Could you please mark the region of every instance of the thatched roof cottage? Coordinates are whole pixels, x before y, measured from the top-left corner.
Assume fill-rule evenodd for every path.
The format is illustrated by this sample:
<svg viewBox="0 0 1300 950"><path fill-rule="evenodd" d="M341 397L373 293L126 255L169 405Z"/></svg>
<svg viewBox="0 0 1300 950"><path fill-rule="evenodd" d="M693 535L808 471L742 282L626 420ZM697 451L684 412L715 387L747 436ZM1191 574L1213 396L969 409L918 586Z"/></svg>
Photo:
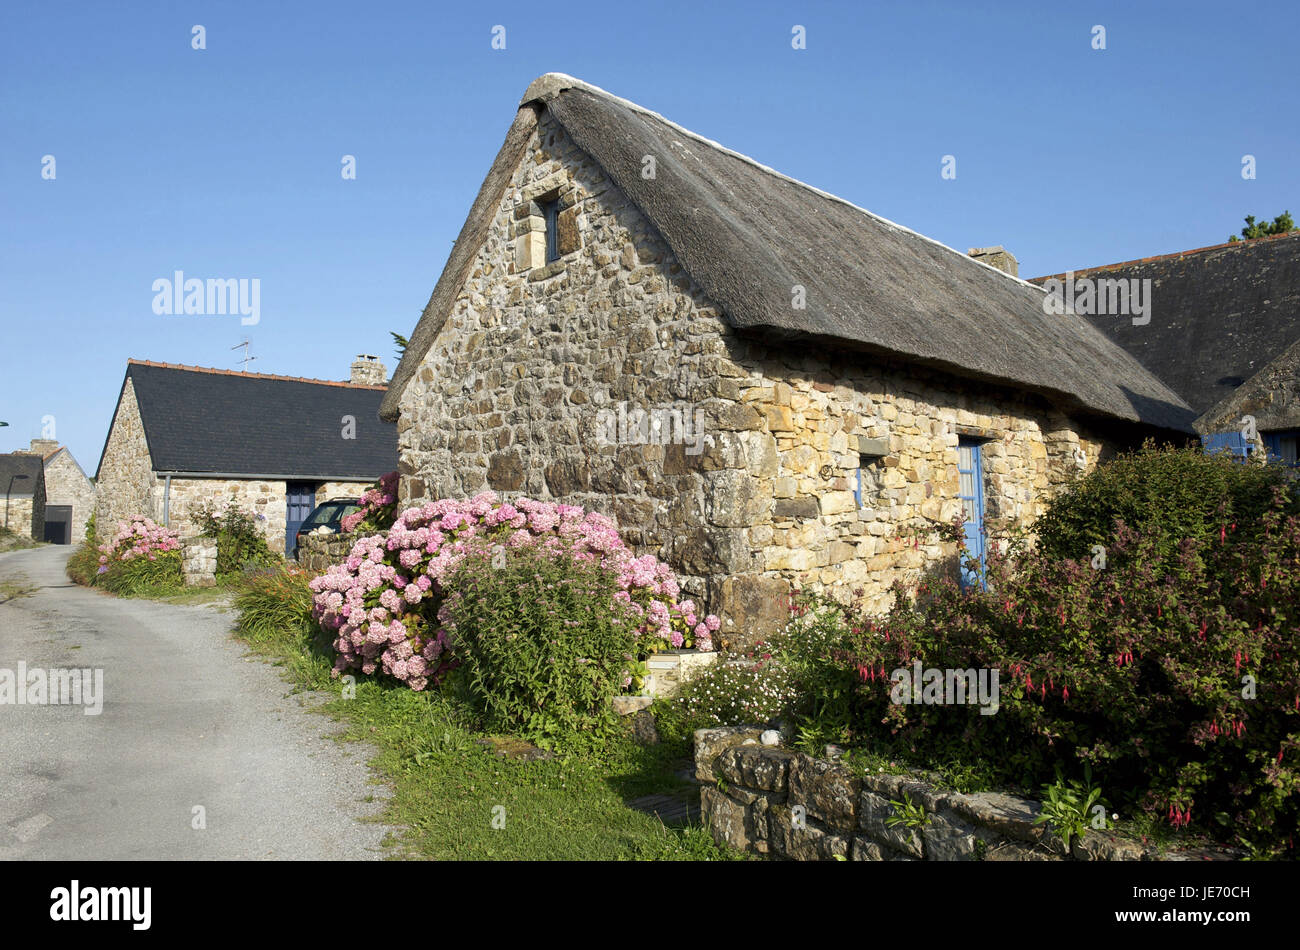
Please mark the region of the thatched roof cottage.
<svg viewBox="0 0 1300 950"><path fill-rule="evenodd" d="M648 110L567 76L548 73L529 87L384 398L380 416L398 423L402 502L494 489L580 504L616 516L632 544L665 558L724 620L723 634L735 642L779 622L792 583L859 590L882 606L891 581L955 568L954 546L916 532L965 512L971 549L1038 514L1052 491L1108 452L1148 434L1186 434L1195 413L1180 397L1081 317L1045 314L1042 289L691 133Z"/></svg>

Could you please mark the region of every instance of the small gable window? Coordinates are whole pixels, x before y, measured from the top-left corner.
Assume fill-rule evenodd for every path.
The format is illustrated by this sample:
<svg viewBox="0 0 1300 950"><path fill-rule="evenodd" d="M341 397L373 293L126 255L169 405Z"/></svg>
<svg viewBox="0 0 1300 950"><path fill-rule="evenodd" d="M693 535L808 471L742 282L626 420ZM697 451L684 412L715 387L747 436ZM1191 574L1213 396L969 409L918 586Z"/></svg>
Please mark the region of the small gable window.
<svg viewBox="0 0 1300 950"><path fill-rule="evenodd" d="M553 200L541 203L545 229L545 263L549 263L559 259L558 223L559 213L559 200Z"/></svg>

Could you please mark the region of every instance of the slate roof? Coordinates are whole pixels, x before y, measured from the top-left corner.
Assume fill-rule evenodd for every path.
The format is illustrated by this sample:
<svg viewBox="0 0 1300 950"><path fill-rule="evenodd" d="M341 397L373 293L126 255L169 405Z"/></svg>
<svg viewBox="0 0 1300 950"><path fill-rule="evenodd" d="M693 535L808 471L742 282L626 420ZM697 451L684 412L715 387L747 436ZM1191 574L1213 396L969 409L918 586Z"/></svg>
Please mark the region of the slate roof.
<svg viewBox="0 0 1300 950"><path fill-rule="evenodd" d="M37 484L44 481L44 470L41 456L28 453L14 453L12 454L0 454L0 493L5 491L11 487L11 477L18 475L27 475L27 480L13 480L9 498L34 494Z"/></svg>
<svg viewBox="0 0 1300 950"><path fill-rule="evenodd" d="M1196 420L1195 427L1199 433L1231 431L1239 428L1242 417L1249 414L1255 416L1258 431L1273 431L1300 428L1300 338L1262 368L1243 384Z"/></svg>
<svg viewBox="0 0 1300 950"><path fill-rule="evenodd" d="M1039 392L1063 409L1189 432L1194 413L1167 387L1078 315L1046 315L1043 290L824 192L780 174L613 95L561 74L548 74L532 83L396 372L381 411L385 419L396 419L400 395L449 313L535 125L538 111L545 108L656 227L686 271L737 329L822 342L843 349L845 343L864 353L898 356L961 376ZM806 287L807 309L791 308L793 286ZM656 178L642 178L642 156L656 156Z"/></svg>
<svg viewBox="0 0 1300 950"><path fill-rule="evenodd" d="M1074 279L1152 279L1150 324L1134 326L1129 316L1089 316L1088 320L1155 374L1197 411L1198 416L1220 403L1300 337L1300 230L1288 234L1231 243L1075 271ZM1052 278L1034 278L1036 284Z"/></svg>
<svg viewBox="0 0 1300 950"><path fill-rule="evenodd" d="M130 360L123 385L130 379L141 415L154 469L158 474L178 473L297 479L371 480L397 468L397 427L378 418L378 409L386 388ZM344 416L355 417L355 439L343 439Z"/></svg>

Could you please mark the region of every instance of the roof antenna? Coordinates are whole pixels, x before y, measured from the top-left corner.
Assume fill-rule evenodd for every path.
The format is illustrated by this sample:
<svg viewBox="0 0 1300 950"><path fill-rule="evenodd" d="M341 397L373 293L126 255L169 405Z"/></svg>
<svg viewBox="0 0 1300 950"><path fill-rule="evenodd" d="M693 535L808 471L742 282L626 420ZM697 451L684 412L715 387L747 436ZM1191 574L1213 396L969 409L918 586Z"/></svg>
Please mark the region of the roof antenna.
<svg viewBox="0 0 1300 950"><path fill-rule="evenodd" d="M244 355L239 361L242 365L241 372L247 373L247 364L257 358L249 354L250 339L245 338L242 342L231 348L232 350L244 348Z"/></svg>

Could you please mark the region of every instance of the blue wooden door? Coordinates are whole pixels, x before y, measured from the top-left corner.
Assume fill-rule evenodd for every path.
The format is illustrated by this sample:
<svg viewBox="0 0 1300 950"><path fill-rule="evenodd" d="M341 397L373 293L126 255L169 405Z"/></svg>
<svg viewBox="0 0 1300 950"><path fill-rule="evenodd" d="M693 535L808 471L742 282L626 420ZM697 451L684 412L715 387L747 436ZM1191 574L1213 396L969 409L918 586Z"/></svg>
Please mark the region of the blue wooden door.
<svg viewBox="0 0 1300 950"><path fill-rule="evenodd" d="M961 567L961 583L964 588L976 585L983 585L983 572L982 567L985 555L984 503L981 444L975 440L961 439L958 446L959 496L962 501L964 538L966 549L964 559L979 559L981 566L979 571L971 571L964 562Z"/></svg>
<svg viewBox="0 0 1300 950"><path fill-rule="evenodd" d="M287 499L285 551L287 557L293 554L297 531L315 507L315 487L314 483L296 482L289 482L286 493Z"/></svg>

